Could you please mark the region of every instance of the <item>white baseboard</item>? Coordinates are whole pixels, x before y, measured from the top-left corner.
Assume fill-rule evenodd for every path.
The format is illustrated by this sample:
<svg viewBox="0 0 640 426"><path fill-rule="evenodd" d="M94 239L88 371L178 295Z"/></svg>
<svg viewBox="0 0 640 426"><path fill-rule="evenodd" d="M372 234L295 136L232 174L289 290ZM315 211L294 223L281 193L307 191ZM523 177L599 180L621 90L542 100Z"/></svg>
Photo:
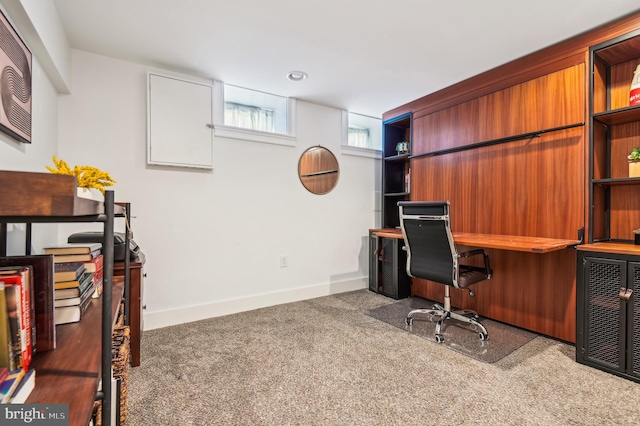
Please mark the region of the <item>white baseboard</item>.
<svg viewBox="0 0 640 426"><path fill-rule="evenodd" d="M213 303L163 311L144 313L144 329L148 330L221 316L282 304L299 301L346 292L368 288L368 277L359 278L307 287L254 295L242 298L219 301Z"/></svg>

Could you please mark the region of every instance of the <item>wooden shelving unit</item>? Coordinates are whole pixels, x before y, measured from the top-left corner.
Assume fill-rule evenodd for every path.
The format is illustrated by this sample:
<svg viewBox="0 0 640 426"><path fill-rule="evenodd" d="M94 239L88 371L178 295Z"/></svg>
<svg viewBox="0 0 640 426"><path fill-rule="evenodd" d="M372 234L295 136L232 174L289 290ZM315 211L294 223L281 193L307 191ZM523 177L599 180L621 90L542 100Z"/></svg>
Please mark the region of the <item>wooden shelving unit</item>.
<svg viewBox="0 0 640 426"><path fill-rule="evenodd" d="M69 425L86 426L90 420L94 401L97 396L98 383L102 377L111 377L111 348L114 314L123 296L123 285L113 285L114 216L125 214L124 207L115 205L113 191L106 191L104 202L77 197L77 183L75 177L55 174L8 171L0 171L0 255L6 256L7 223L28 223L27 241L30 237L30 223L81 222L100 222L104 224L104 240L103 244L104 266L103 295L88 308L79 323L56 326L57 346L55 350L35 354L32 365L36 372L36 386L26 403L69 403ZM107 425L111 424L111 380L103 380L103 412L102 424ZM26 250L28 254L29 240Z"/></svg>
<svg viewBox="0 0 640 426"><path fill-rule="evenodd" d="M636 31L598 44L590 49L591 64L590 97L590 146L591 156L590 179L590 223L589 243L608 241L625 241L632 242L634 238L633 230L640 227L640 178L629 177L627 156L633 147L640 146L640 106L629 106L629 91L634 70L640 62L640 54L637 48L640 44L640 31Z"/></svg>
<svg viewBox="0 0 640 426"><path fill-rule="evenodd" d="M640 228L640 178L629 177L627 156L632 149L640 145L640 106L629 106L629 92L634 70L640 62L640 29L603 42L590 48L590 142L589 233L588 244L578 246L576 305L577 311L576 361L640 383L640 298L637 294L640 289L640 246L634 244L634 229Z"/></svg>
<svg viewBox="0 0 640 426"><path fill-rule="evenodd" d="M69 404L70 425L81 425L86 426L90 420L99 382L102 376L101 371L101 334L95 331L101 328L102 316L102 298L93 300L79 322L57 326L57 349L36 355L31 367L36 370L36 386L26 403ZM114 319L123 295L124 283L119 281L112 286L112 307L109 314Z"/></svg>
<svg viewBox="0 0 640 426"><path fill-rule="evenodd" d="M393 228L399 226L399 219L397 201L410 200L410 166L411 132L412 115L409 113L384 121L383 126L383 140L382 199L382 228ZM409 152L399 154L396 148L399 142L407 142Z"/></svg>

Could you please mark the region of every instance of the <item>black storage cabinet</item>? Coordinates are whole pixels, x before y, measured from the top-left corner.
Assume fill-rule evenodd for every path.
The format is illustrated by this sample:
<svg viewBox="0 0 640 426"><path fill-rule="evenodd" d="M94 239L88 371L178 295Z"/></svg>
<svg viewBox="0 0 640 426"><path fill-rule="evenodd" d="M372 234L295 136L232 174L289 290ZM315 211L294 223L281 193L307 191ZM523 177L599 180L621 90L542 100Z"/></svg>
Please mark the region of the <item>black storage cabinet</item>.
<svg viewBox="0 0 640 426"><path fill-rule="evenodd" d="M370 232L369 290L396 299L409 298L411 289L411 279L406 272L406 252L402 249L403 239L376 236L374 232Z"/></svg>
<svg viewBox="0 0 640 426"><path fill-rule="evenodd" d="M576 361L640 383L640 293L640 256L584 251L578 250L577 285L577 318Z"/></svg>

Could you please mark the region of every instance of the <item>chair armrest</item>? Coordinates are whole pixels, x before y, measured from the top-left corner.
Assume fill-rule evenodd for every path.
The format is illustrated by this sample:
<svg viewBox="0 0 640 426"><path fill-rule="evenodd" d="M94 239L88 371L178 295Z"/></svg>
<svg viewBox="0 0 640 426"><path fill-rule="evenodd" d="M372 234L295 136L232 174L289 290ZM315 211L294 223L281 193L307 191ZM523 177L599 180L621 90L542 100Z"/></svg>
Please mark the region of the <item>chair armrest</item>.
<svg viewBox="0 0 640 426"><path fill-rule="evenodd" d="M475 250L466 251L468 252L459 253L459 257L465 258L469 258L469 257L478 255L482 255L484 259L484 265L485 273L489 279L491 277L492 273L490 266L489 258L484 249L473 249Z"/></svg>
<svg viewBox="0 0 640 426"><path fill-rule="evenodd" d="M459 257L467 258L471 256L480 255L482 255L481 254L486 256L484 249L476 249L468 251L461 253L459 253Z"/></svg>

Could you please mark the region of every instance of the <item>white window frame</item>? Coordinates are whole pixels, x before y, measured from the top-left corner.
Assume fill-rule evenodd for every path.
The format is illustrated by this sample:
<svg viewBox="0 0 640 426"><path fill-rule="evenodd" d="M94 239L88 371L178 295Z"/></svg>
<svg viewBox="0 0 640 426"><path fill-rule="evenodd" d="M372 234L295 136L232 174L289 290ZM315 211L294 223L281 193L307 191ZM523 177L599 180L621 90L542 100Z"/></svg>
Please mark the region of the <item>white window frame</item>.
<svg viewBox="0 0 640 426"><path fill-rule="evenodd" d="M366 148L350 146L348 143L349 115L350 111L342 110L342 131L341 154L372 158L382 158L382 153L381 149ZM369 117L380 121L379 130L380 134L380 138L382 138L382 120L374 117ZM365 115L361 114L350 112L353 114L364 116Z"/></svg>
<svg viewBox="0 0 640 426"><path fill-rule="evenodd" d="M214 128L215 136L236 139L295 147L297 138L295 124L296 100L293 98L287 98L287 134L260 131L224 125L224 83L219 81L214 81Z"/></svg>

